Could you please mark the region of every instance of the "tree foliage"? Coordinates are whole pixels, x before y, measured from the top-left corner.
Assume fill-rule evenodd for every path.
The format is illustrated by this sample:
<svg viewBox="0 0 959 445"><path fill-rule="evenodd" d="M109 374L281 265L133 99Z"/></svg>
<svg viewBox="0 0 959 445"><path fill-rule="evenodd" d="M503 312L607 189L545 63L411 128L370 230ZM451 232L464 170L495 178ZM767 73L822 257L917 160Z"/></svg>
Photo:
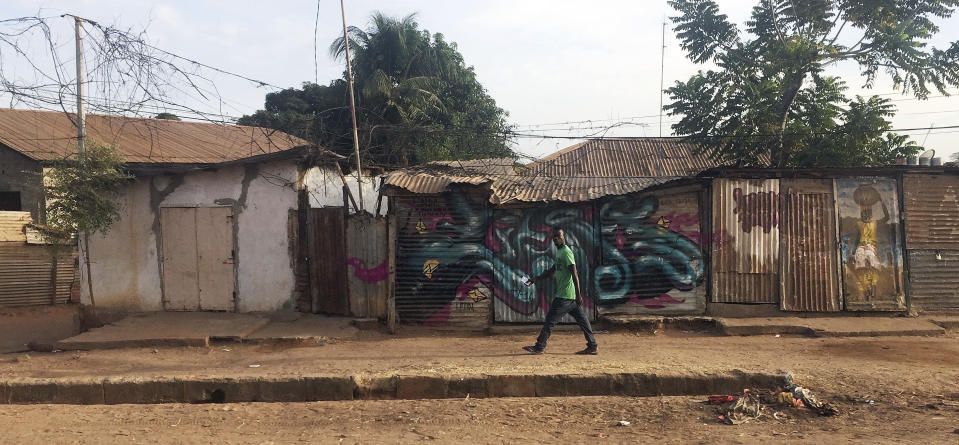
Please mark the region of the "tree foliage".
<svg viewBox="0 0 959 445"><path fill-rule="evenodd" d="M420 30L413 14L399 19L374 12L369 29L349 28L350 45L355 83L358 131L363 161L386 166L403 166L444 159L468 159L509 156L510 131L506 112L499 108L476 78L473 68L466 65L454 42L449 44L442 34ZM346 156L353 156L352 128L347 77L346 73L325 86L305 82L301 88L291 88L267 95L265 108L241 119L240 124L267 126L299 136ZM337 59L345 57L345 39L337 38L330 46L330 54Z"/></svg>
<svg viewBox="0 0 959 445"><path fill-rule="evenodd" d="M756 166L848 166L887 165L897 157L916 153L920 148L905 136L889 133L895 109L890 100L877 96L847 98L847 86L840 78L826 74L827 69L845 61L857 64L869 88L883 74L893 81L896 88L923 100L934 90L947 95L946 88L959 85L959 41L944 50L929 47L928 40L940 30L933 20L952 16L959 0L759 0L743 31L722 13L714 0L670 0L670 4L679 14L671 19L682 47L695 63L713 63L717 68L701 72L667 90L673 102L666 107L670 115L683 116L672 128L678 134L691 137L719 162Z"/></svg>
<svg viewBox="0 0 959 445"><path fill-rule="evenodd" d="M100 232L104 234L120 216L121 209L116 199L122 186L133 178L123 168L124 160L111 145L87 142L82 162L73 156L54 162L44 173L45 192L47 201L47 225L58 232L71 234Z"/></svg>

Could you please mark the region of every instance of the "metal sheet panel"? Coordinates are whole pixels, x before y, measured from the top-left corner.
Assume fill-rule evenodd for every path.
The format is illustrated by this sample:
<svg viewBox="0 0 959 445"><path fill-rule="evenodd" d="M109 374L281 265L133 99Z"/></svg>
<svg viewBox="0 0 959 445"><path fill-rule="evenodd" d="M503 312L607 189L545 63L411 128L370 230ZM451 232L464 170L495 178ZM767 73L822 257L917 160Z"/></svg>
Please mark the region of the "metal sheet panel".
<svg viewBox="0 0 959 445"><path fill-rule="evenodd" d="M702 313L705 309L705 263L701 249L699 188L693 190L660 192L611 198L602 202L598 212L601 235L601 265L596 269L594 282L598 298L598 311L602 314L677 314Z"/></svg>
<svg viewBox="0 0 959 445"><path fill-rule="evenodd" d="M22 243L0 242L0 307L28 306L58 304L64 304L70 301L72 287L76 277L76 261L77 255L75 247L57 254L56 269L54 270L53 252L46 246L29 245Z"/></svg>
<svg viewBox="0 0 959 445"><path fill-rule="evenodd" d="M802 311L840 311L840 296L838 271L836 217L832 179L781 179L781 216L780 225L782 273L781 277L782 305L783 310Z"/></svg>
<svg viewBox="0 0 959 445"><path fill-rule="evenodd" d="M779 179L752 180L748 179L716 179L713 183L713 228L709 238L712 246L712 301L727 303L776 303L779 291L779 197Z"/></svg>
<svg viewBox="0 0 959 445"><path fill-rule="evenodd" d="M309 144L303 139L272 129L257 127L130 117L88 114L86 118L86 131L90 139L114 145L127 163L216 163L236 160L253 156L280 152ZM76 153L76 130L70 116L60 112L10 109L4 108L0 110L0 142L35 160L59 160Z"/></svg>
<svg viewBox="0 0 959 445"><path fill-rule="evenodd" d="M898 198L898 187L895 179L884 177L846 177L837 179L837 205L840 222L839 230L843 269L843 292L846 310L879 311L896 311L906 309L902 275L903 265Z"/></svg>
<svg viewBox="0 0 959 445"><path fill-rule="evenodd" d="M904 199L906 244L908 249L959 249L959 177L953 176L918 174L906 174L904 178L903 189Z"/></svg>
<svg viewBox="0 0 959 445"><path fill-rule="evenodd" d="M358 213L347 217L347 271L351 314L358 317L381 318L386 317L389 267L387 243L387 220L383 217L376 217L367 213Z"/></svg>
<svg viewBox="0 0 959 445"><path fill-rule="evenodd" d="M453 186L450 191L437 195L401 195L392 197L391 204L397 227L395 298L396 311L401 322L426 324L430 326L471 327L485 327L489 325L494 271L492 252L484 245L490 219L486 196L471 189Z"/></svg>
<svg viewBox="0 0 959 445"><path fill-rule="evenodd" d="M959 263L959 250L951 249L908 249L911 307L919 311L934 311L943 310L954 311L959 308Z"/></svg>
<svg viewBox="0 0 959 445"><path fill-rule="evenodd" d="M160 208L160 215L162 246L162 260L164 309L172 311L194 311L199 309L199 291L197 261L197 249L196 208Z"/></svg>
<svg viewBox="0 0 959 445"><path fill-rule="evenodd" d="M593 208L591 204L555 204L517 209L497 209L485 244L492 251L495 276L493 285L494 303L494 317L497 322L542 322L555 293L555 280L549 279L528 287L521 280L525 277L535 277L554 266L556 249L551 240L556 228L564 228L569 246L573 250L587 314L591 319L595 318L593 298L593 272L597 266L596 247L598 242L596 229L593 223ZM569 323L574 321L569 315L561 321Z"/></svg>

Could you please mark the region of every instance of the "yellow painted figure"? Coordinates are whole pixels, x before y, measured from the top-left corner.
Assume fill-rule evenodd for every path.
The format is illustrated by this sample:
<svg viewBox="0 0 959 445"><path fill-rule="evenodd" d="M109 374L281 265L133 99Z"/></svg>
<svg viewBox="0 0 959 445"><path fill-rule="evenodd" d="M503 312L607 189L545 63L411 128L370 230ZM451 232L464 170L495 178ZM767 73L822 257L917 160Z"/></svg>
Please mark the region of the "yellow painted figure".
<svg viewBox="0 0 959 445"><path fill-rule="evenodd" d="M886 224L889 219L889 212L879 193L874 187L867 185L861 185L854 193L854 200L860 207L861 220L857 222L858 236L853 262L859 287L865 300L871 300L876 294L879 278L879 269L882 264L879 257L878 232L879 223ZM872 220L872 210L876 203L880 203L884 216L878 220Z"/></svg>

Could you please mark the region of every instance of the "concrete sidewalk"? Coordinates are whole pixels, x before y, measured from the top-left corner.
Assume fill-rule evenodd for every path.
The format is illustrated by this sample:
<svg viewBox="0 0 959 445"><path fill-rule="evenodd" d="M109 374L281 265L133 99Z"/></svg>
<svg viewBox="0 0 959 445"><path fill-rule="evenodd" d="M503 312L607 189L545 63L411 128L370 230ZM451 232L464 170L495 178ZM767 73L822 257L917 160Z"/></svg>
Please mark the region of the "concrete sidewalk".
<svg viewBox="0 0 959 445"><path fill-rule="evenodd" d="M86 350L143 347L209 346L211 342L223 341L261 343L277 342L314 343L331 337L350 338L359 331L350 325L350 319L298 313L252 314L244 313L191 312L153 312L133 315L118 321L57 342L52 348L62 350Z"/></svg>

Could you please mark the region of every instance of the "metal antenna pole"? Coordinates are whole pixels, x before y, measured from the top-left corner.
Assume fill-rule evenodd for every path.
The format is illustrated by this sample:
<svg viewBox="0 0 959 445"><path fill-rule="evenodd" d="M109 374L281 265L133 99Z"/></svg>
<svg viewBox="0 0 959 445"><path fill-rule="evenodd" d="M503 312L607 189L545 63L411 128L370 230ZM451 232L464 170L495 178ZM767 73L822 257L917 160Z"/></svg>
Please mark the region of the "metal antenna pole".
<svg viewBox="0 0 959 445"><path fill-rule="evenodd" d="M659 137L662 137L663 115L663 103L664 81L664 58L666 45L665 44L666 26L667 24L664 18L662 36L661 61L661 71L660 94L659 121Z"/></svg>
<svg viewBox="0 0 959 445"><path fill-rule="evenodd" d="M342 17L346 59L348 71L350 99L350 107L352 116L354 147L356 161L358 188L358 202L359 210L363 210L364 203L363 202L362 177L361 162L358 141L358 137L354 90L354 86L348 33L347 31L344 0L340 0Z"/></svg>

